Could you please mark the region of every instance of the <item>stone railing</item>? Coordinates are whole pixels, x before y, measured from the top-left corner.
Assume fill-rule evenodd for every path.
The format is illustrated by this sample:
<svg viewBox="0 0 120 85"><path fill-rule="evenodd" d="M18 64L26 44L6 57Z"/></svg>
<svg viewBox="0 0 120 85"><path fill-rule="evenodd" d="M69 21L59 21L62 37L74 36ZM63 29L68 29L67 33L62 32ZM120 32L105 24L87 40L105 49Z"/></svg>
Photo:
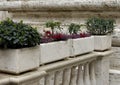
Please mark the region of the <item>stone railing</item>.
<svg viewBox="0 0 120 85"><path fill-rule="evenodd" d="M79 56L73 58L69 58L65 60L41 66L40 66L38 70L25 73L17 75L13 75L0 73L1 78L0 79L0 85L109 85L109 58L112 51L108 50L109 51L101 52L95 52Z"/></svg>

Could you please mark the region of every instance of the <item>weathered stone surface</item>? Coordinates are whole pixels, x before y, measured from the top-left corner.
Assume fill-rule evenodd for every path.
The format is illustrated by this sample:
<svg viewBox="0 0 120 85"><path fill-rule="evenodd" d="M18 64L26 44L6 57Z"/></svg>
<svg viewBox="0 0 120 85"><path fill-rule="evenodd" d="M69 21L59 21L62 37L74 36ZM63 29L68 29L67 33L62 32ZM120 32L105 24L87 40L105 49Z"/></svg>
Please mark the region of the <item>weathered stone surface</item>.
<svg viewBox="0 0 120 85"><path fill-rule="evenodd" d="M79 78L81 79L82 77L82 80L85 76L87 77L86 82L86 84L89 80L90 82L92 81L91 79L92 75L89 75L92 72L93 75L94 72L94 76L96 74L96 81L97 84L94 85L110 85L108 84L109 76L109 71L108 73L109 68L109 64L108 59L109 61L109 56L111 53L111 51L106 51L104 52L94 52L89 54L83 55L77 57L62 61L46 65L40 67L35 71L33 71L17 75L13 75L0 73L0 85L8 84L9 85L53 85L54 81L59 85L60 83L64 82L63 85L67 85L71 84L69 82L73 82L77 83L75 82L79 80L75 80ZM96 66L94 71L89 68L93 69L90 67L88 66L92 63L94 62L94 65L92 66ZM81 74L83 74L79 77L77 76ZM80 83L76 85L81 85L81 83ZM79 69L78 66L81 66ZM85 84L85 81L82 82ZM84 72L81 72L82 70ZM83 73L86 72L86 74ZM91 77L89 79L89 76ZM59 83L56 82L59 81ZM63 70L66 69L68 70ZM77 73L79 73L80 71L80 74ZM73 85L74 85L74 83L72 84ZM96 59L97 57L97 61ZM90 72L89 74L89 70ZM58 79L55 79L56 78Z"/></svg>
<svg viewBox="0 0 120 85"><path fill-rule="evenodd" d="M96 80L96 85L109 85L109 57L111 56L104 56L106 57L101 57L100 59L100 56L96 62L96 66L95 70L96 74L96 78L97 82Z"/></svg>
<svg viewBox="0 0 120 85"><path fill-rule="evenodd" d="M70 56L70 52L71 46L69 41L58 41L60 42L56 42L46 43L40 44L40 65L43 64L55 61L59 60L64 59Z"/></svg>
<svg viewBox="0 0 120 85"><path fill-rule="evenodd" d="M3 49L5 50L1 49L3 50L0 49L0 71L11 73L15 74L19 74L19 73L27 71L38 68L39 66L39 58L40 54L39 51L39 47L37 46L35 47L28 48L18 49Z"/></svg>
<svg viewBox="0 0 120 85"><path fill-rule="evenodd" d="M110 62L110 68L120 70L120 47L112 47L112 49L114 52L111 57Z"/></svg>
<svg viewBox="0 0 120 85"><path fill-rule="evenodd" d="M83 54L91 52L95 51L94 50L94 37L92 36L90 37L82 38L74 39L70 39L66 41L53 42L40 44L40 64L43 64L59 60L64 59L71 56L73 57L74 56Z"/></svg>
<svg viewBox="0 0 120 85"><path fill-rule="evenodd" d="M72 54L73 56L78 55L85 54L86 53L93 52L94 48L94 37L92 36L93 37L80 38L76 39L72 39Z"/></svg>
<svg viewBox="0 0 120 85"><path fill-rule="evenodd" d="M107 35L105 36L94 36L94 50L101 51L107 50L111 48L111 38L112 40L111 36Z"/></svg>
<svg viewBox="0 0 120 85"><path fill-rule="evenodd" d="M120 6L119 5L119 0L96 0L98 1L94 0L81 0L83 1L79 0L59 0L61 1L57 0L41 0L43 1L39 0L35 0L37 1L31 0L18 0L20 1L14 0L14 2L12 2L12 0L9 1L11 2L4 2L0 3L0 10L14 10L12 11L16 10L20 11L21 10L27 10L32 11L30 10L35 11L42 10L42 11L46 10L50 10L50 11L54 9L55 10L95 10L99 11L108 10L106 11L111 10L119 10Z"/></svg>
<svg viewBox="0 0 120 85"><path fill-rule="evenodd" d="M10 17L8 13L8 11L0 11L0 21L6 19L6 17ZM0 4L2 1L7 1L5 0L0 0Z"/></svg>
<svg viewBox="0 0 120 85"><path fill-rule="evenodd" d="M69 25L71 22L76 23L84 23L86 19L86 18L96 16L107 18L115 18L117 22L117 25L119 25L120 21L120 11L119 13L120 7L120 2L119 0L8 0L11 2L6 3L7 2L1 2L0 5L0 10L2 11L4 10L9 11L9 17L10 17L15 21L23 20L25 23L30 24L34 26L37 26L39 31L39 28L45 28L44 25L46 21L51 20L59 21L63 23L62 25L65 26ZM107 71L109 68L108 64L109 64L107 59L106 58L102 58L105 60L101 60L101 58L97 63L98 76L97 77L97 85L104 85L108 85L108 75L109 75ZM79 59L75 59L77 60L73 63L74 60L68 63L65 63L66 66L72 65L76 63L80 63ZM17 79L18 83L22 85L30 85L28 82L24 84L23 82L22 84L20 83L24 81L23 80L21 81L19 80L24 78ZM55 65L57 69L59 66L63 66L64 69L63 63L61 64ZM36 85L36 84L40 85L36 82L30 84ZM5 14L2 14L2 19L4 15ZM84 60L85 56L81 59ZM8 17L8 14L7 16L4 17ZM2 1L4 0L0 0ZM15 1L17 1L16 3ZM91 59L90 57L89 59ZM49 65L48 67L50 67ZM27 78L29 78L28 76ZM16 81L15 79L14 81ZM26 80L26 77L25 78ZM104 81L104 84L103 83Z"/></svg>
<svg viewBox="0 0 120 85"><path fill-rule="evenodd" d="M76 23L84 23L86 19L86 18L95 16L104 17L110 18L108 17L115 18L117 21L119 25L120 18L119 5L118 0L98 0L100 1L92 0L73 0L60 0L62 1L57 0L42 0L44 1L38 0L8 0L11 2L4 2L0 3L0 8L2 11L2 7L5 7L6 10L9 10L9 16L6 17L10 17L15 20L13 21L18 21L22 20L26 23L31 24L34 26L37 26L39 28L45 28L44 25L46 21L53 20L62 22L64 26L69 25L71 22ZM115 10L116 11L111 11L111 10ZM57 2L59 1L59 3ZM99 7L96 7L97 6Z"/></svg>
<svg viewBox="0 0 120 85"><path fill-rule="evenodd" d="M120 26L117 26L114 31L112 38L112 46L120 47Z"/></svg>
<svg viewBox="0 0 120 85"><path fill-rule="evenodd" d="M110 85L120 85L120 71L119 70L115 70L111 69L110 72Z"/></svg>

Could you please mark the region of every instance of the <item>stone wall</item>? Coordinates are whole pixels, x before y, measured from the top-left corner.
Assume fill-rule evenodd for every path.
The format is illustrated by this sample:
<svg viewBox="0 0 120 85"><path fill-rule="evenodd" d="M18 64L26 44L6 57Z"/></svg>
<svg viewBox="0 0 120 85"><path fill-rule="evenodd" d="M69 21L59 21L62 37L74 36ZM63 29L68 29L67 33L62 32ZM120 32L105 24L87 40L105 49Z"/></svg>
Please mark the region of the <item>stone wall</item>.
<svg viewBox="0 0 120 85"><path fill-rule="evenodd" d="M71 22L78 23L85 23L85 20L90 17L96 16L108 18L112 18L116 19L117 23L118 26L120 22L120 11L119 13L120 8L119 4L119 0L8 0L8 2L4 2L0 3L0 10L4 10L9 12L9 16L7 17L10 17L16 21L22 20L26 23L34 25L40 28L43 26L44 26L45 22L51 20L59 21L63 23L63 25L67 25L71 23ZM43 28L45 27L42 27Z"/></svg>
<svg viewBox="0 0 120 85"><path fill-rule="evenodd" d="M3 20L7 18L5 17L9 17L8 11L0 11L0 20ZM2 1L7 1L5 0L0 0L0 4Z"/></svg>

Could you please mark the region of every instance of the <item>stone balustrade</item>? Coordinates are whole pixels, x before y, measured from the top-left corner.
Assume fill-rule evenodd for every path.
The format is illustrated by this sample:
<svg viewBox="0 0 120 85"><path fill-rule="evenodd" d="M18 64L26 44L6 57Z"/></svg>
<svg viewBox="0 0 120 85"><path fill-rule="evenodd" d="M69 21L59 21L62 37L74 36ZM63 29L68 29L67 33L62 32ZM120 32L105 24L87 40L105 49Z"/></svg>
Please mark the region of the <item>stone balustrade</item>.
<svg viewBox="0 0 120 85"><path fill-rule="evenodd" d="M6 18L7 17L11 17L14 21L18 21L23 20L24 22L25 23L33 25L38 27L38 30L42 28L45 28L44 25L46 21L52 20L59 21L63 23L62 25L65 26L69 25L71 22L74 23L84 23L87 18L96 16L108 18L112 18L116 19L116 26L120 27L119 26L120 20L120 0L6 0L0 0L0 9L1 13L0 14L0 18L1 20ZM13 75L0 73L0 85L61 85L59 84L66 85L109 85L109 57L112 52L110 51L107 51L103 52L95 52L93 53L80 56L74 58L70 58L66 60L53 63L53 64L44 65L42 66L36 71L29 72L18 75Z"/></svg>
<svg viewBox="0 0 120 85"><path fill-rule="evenodd" d="M113 52L110 50L103 52L95 52L84 55L78 56L73 58L69 58L62 61L55 62L50 64L48 64L41 66L37 70L21 74L17 75L13 75L0 73L1 78L0 79L0 85L109 85L109 60L110 54Z"/></svg>

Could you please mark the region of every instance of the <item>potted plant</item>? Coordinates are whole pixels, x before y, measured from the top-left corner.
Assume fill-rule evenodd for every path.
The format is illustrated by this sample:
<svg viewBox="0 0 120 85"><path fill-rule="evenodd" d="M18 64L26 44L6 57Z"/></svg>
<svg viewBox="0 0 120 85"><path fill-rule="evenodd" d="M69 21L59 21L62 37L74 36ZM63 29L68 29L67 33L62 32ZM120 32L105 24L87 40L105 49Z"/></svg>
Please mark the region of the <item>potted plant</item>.
<svg viewBox="0 0 120 85"><path fill-rule="evenodd" d="M50 21L46 23L46 27L52 28L50 29L53 31L46 31L45 29L44 33L45 34L41 36L40 52L40 64L44 64L59 60L63 59L70 56L70 50L69 52L70 48L70 44L68 40L67 42L67 34L55 32L54 29L61 29L60 24L60 22L56 22Z"/></svg>
<svg viewBox="0 0 120 85"><path fill-rule="evenodd" d="M52 34L54 34L54 31L56 28L60 30L61 29L63 28L60 27L61 23L59 22L49 21L47 22L46 23L46 27L50 28L52 30Z"/></svg>
<svg viewBox="0 0 120 85"><path fill-rule="evenodd" d="M29 25L23 24L23 22L22 21L18 23L16 22L11 21L13 20L8 19L7 20L1 21L0 24L0 71L2 71L15 74L19 74L19 73L27 71L38 68L39 66L39 55L40 57L39 50L39 46L36 45L40 44L40 36L36 29L33 28Z"/></svg>
<svg viewBox="0 0 120 85"><path fill-rule="evenodd" d="M81 27L85 25L80 25L73 23L71 23L68 29L71 37L72 39L71 38L72 45L71 49L72 47L72 54L70 55L74 56L83 54L91 52L94 50L94 38L93 37L88 34L90 33L85 32L81 32Z"/></svg>
<svg viewBox="0 0 120 85"><path fill-rule="evenodd" d="M93 35L94 35L94 50L101 51L103 51L111 48L111 35L109 35L113 32L115 20L111 19L106 19L94 17L95 18L89 18L86 23L88 31Z"/></svg>

